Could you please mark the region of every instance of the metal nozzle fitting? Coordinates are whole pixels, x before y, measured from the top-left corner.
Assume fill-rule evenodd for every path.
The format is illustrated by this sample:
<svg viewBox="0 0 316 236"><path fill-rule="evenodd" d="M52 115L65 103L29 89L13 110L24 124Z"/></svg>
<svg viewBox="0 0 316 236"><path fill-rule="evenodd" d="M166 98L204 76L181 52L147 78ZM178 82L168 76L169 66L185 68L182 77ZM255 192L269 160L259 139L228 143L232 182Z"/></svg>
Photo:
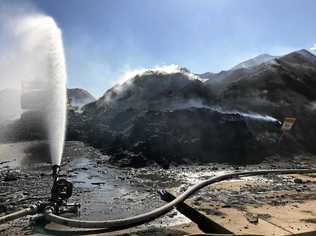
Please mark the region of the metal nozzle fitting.
<svg viewBox="0 0 316 236"><path fill-rule="evenodd" d="M60 170L60 166L58 165L53 165L52 169L53 171L52 175L54 176L52 177L57 177Z"/></svg>

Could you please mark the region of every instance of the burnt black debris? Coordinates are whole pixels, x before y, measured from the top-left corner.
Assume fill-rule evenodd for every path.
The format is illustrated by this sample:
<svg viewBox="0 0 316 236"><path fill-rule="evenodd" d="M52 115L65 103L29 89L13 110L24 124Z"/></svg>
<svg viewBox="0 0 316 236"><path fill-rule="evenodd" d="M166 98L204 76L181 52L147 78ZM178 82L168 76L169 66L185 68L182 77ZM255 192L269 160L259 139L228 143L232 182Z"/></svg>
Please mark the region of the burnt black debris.
<svg viewBox="0 0 316 236"><path fill-rule="evenodd" d="M259 163L268 156L275 154L286 157L302 153L316 153L314 142L316 138L316 103L316 57L305 50L300 50L278 58L272 58L267 62L244 68L236 68L218 73L208 73L201 75L204 82L193 77L187 69L171 74L150 71L137 76L126 82L115 86L107 91L101 98L78 109L69 108L68 119L67 140L82 141L97 148L110 156L110 163L124 167L130 166L139 168L145 166L158 164L164 168L168 168L172 165L213 162L227 162L235 164ZM15 141L45 138L39 127L32 127L32 120L25 117L10 125L2 126L0 139ZM297 120L292 130L282 135L280 128L281 124L285 117L295 117ZM12 130L18 131L13 134Z"/></svg>

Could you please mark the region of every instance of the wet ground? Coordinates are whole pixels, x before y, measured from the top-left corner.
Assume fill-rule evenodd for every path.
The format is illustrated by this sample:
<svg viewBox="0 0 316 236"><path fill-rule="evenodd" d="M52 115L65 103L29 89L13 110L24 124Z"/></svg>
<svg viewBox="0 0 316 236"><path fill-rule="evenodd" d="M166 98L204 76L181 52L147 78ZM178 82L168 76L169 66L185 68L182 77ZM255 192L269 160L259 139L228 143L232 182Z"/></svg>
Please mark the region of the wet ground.
<svg viewBox="0 0 316 236"><path fill-rule="evenodd" d="M172 189L176 192L182 192L188 187L202 180L235 170L244 170L282 168L303 168L316 167L315 157L299 156L290 160L282 160L278 157L272 157L259 165L245 166L235 166L219 164L210 164L202 166L177 166L166 170L158 167L149 167L138 169L129 168L121 169L109 165L107 161L109 157L101 154L99 151L80 142L66 142L61 174L74 184L74 193L71 202L79 202L82 206L78 218L91 220L102 219L117 219L149 211L165 203L158 198L157 190L166 188ZM0 144L0 216L28 206L38 201L48 200L52 183L51 168L46 144L41 142L30 142L26 143ZM220 186L210 189L203 190L192 199L198 209L200 200L214 202L214 214L221 214L216 212L217 206L242 208L248 205L259 206L263 204L287 204L288 202L303 201L307 199L316 199L315 188L316 181L306 181L287 176L268 176L264 177L256 177L256 184L245 185L241 188L224 188ZM45 233L40 227L30 227L28 220L19 220L0 228L0 234L8 235L19 232L30 234L38 232ZM154 227L162 229L167 226L190 222L187 218L173 210L165 216L141 227L150 228ZM284 192L284 190L298 191L297 198L289 197L285 195L277 197L273 193Z"/></svg>
<svg viewBox="0 0 316 236"><path fill-rule="evenodd" d="M167 181L171 184L176 179L163 177L163 174L154 181L149 180L143 180L141 174L131 169L119 169L107 163L108 157L101 154L99 151L80 142L66 142L63 160L61 170L61 175L66 178L74 184L74 192L70 202L76 202L81 204L80 213L76 218L93 220L100 219L115 219L135 215L155 208L163 204L158 195L157 190L168 185ZM0 188L0 216L28 206L39 201L45 201L49 199L52 181L51 172L51 165L48 158L47 145L41 142L26 142L28 143L0 144L0 177L1 181ZM188 221L185 217L174 211L162 218L151 223L150 226L172 225ZM17 231L28 226L28 221L17 221ZM42 229L35 228L35 231L43 232ZM132 177L138 173L137 179ZM11 230L6 227L7 233ZM30 228L26 228L27 231L30 232ZM145 169L141 172L146 174ZM16 227L11 227L14 231ZM13 222L12 226L16 226Z"/></svg>

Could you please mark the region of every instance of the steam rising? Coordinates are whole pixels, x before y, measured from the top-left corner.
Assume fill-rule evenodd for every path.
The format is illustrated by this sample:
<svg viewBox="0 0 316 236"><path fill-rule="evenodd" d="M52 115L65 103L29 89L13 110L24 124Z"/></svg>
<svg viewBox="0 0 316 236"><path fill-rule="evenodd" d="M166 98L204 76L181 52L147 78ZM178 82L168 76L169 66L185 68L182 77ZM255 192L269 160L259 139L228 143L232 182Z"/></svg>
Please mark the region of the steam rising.
<svg viewBox="0 0 316 236"><path fill-rule="evenodd" d="M133 70L125 72L121 78L120 77L119 83L121 84L128 81L136 76L141 76L147 73L167 74L183 73L191 79L193 80L195 79L202 80L200 77L192 73L186 69L175 64L169 64L171 65L167 65L157 66L153 68L147 69L145 68Z"/></svg>
<svg viewBox="0 0 316 236"><path fill-rule="evenodd" d="M201 101L197 100L189 100L188 102L181 104L175 104L177 105L173 107L173 110L178 110L190 108L201 108L210 109L210 110L219 112L223 114L237 114L243 117L251 119L260 120L267 122L276 122L280 124L282 123L277 119L271 116L258 114L256 113L248 112L244 112L233 110L226 110L218 106L212 106L204 105Z"/></svg>

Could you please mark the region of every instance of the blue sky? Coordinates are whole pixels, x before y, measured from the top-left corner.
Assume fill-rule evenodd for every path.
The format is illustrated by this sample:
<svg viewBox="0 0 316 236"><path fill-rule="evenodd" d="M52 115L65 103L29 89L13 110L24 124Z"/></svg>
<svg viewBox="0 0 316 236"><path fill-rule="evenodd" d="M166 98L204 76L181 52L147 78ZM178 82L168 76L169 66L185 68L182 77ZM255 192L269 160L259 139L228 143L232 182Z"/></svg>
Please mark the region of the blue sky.
<svg viewBox="0 0 316 236"><path fill-rule="evenodd" d="M68 87L80 87L85 88L97 96L101 95L109 88L114 85L124 71L135 69L146 68L164 64L178 64L187 68L196 73L215 72L229 68L241 61L262 53L269 53L273 55L279 55L302 48L311 48L316 42L316 1L312 0L167 0L68 0L61 1L53 0L28 0L35 8L53 17L57 22L63 33L68 72ZM26 1L15 0L15 5L24 4Z"/></svg>

